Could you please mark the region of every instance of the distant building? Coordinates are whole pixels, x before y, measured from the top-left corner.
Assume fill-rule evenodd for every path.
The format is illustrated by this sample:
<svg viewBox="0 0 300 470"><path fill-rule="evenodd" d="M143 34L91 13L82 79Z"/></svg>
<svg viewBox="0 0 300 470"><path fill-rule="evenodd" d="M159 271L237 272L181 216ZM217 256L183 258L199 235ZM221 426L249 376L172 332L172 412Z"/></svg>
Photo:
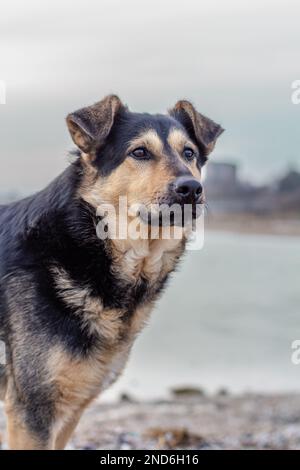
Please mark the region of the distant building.
<svg viewBox="0 0 300 470"><path fill-rule="evenodd" d="M209 205L213 212L218 212L222 213L227 212L245 212L245 204L249 204L245 199L245 193L248 193L249 189L241 183L238 177L238 169L237 164L225 162L208 162L206 169L206 177L204 182L205 192Z"/></svg>
<svg viewBox="0 0 300 470"><path fill-rule="evenodd" d="M285 193L289 192L289 193L300 190L300 174L299 172L294 170L290 170L287 174L282 177L278 182L278 188L279 192Z"/></svg>
<svg viewBox="0 0 300 470"><path fill-rule="evenodd" d="M207 166L206 178L204 183L207 199L209 206L214 213L253 213L257 214L286 213L300 213L300 173L295 170L291 170L275 183L268 186L255 187L248 182L241 181L238 176L238 166L232 163L227 163L209 162Z"/></svg>
<svg viewBox="0 0 300 470"><path fill-rule="evenodd" d="M210 201L222 202L222 206L225 203L227 207L228 205L226 201L230 200L229 206L230 205L238 203L239 197L245 188L238 178L238 166L232 163L220 162L208 162L206 169L206 177L204 183L205 191L207 196Z"/></svg>
<svg viewBox="0 0 300 470"><path fill-rule="evenodd" d="M294 170L290 170L280 179L278 181L276 186L277 190L276 194L277 196L277 205L281 212L287 213L292 212L300 214L300 172Z"/></svg>

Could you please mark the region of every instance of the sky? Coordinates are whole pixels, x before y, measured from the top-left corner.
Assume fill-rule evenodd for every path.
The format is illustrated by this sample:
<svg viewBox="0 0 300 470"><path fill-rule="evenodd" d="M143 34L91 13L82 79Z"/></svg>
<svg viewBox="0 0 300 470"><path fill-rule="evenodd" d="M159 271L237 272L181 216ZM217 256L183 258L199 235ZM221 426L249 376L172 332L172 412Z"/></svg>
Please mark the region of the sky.
<svg viewBox="0 0 300 470"><path fill-rule="evenodd" d="M259 183L270 181L291 167L300 167L300 105L291 103L292 82L300 79L300 2L296 0L116 0L26 0L2 0L0 10L0 79L6 82L6 104L0 104L0 192L14 190L27 193L40 189L68 164L67 151L73 147L65 123L65 116L70 112L99 100L109 93L116 93L134 111L164 112L182 98L190 99L199 110L221 124L226 129L210 159L216 161L231 161L239 164L241 177Z"/></svg>

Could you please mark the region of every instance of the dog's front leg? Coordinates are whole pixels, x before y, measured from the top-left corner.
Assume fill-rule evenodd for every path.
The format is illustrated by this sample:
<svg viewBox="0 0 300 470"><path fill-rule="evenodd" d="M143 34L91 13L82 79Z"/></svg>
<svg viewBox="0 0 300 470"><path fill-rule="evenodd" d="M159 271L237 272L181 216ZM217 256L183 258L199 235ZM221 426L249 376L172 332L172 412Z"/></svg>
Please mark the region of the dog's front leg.
<svg viewBox="0 0 300 470"><path fill-rule="evenodd" d="M43 402L32 404L29 410L27 405L18 395L14 385L13 380L8 380L8 387L5 399L5 411L7 419L7 433L9 450L51 450L55 448L55 442L51 417L51 413L49 413L49 406Z"/></svg>
<svg viewBox="0 0 300 470"><path fill-rule="evenodd" d="M74 414L62 427L58 433L56 438L55 441L55 449L58 450L63 450L66 446L72 434L76 427L85 408L85 406L81 406Z"/></svg>
<svg viewBox="0 0 300 470"><path fill-rule="evenodd" d="M0 364L0 400L4 400L5 398L7 386L7 379L6 370L5 366Z"/></svg>
<svg viewBox="0 0 300 470"><path fill-rule="evenodd" d="M22 421L18 415L18 412L10 410L7 414L7 421L8 443L9 449L14 450L54 450L54 444L52 440L46 440L35 433Z"/></svg>

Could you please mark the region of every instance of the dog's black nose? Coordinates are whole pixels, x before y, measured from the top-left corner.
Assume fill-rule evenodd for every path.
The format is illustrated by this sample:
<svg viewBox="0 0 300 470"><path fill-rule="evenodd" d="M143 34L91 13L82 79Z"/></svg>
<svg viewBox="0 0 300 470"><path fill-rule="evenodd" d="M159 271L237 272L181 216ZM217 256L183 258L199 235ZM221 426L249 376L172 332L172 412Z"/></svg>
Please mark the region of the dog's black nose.
<svg viewBox="0 0 300 470"><path fill-rule="evenodd" d="M187 177L178 177L174 182L174 190L178 198L180 198L181 202L188 203L196 203L200 201L201 195L203 191L202 185L195 178Z"/></svg>

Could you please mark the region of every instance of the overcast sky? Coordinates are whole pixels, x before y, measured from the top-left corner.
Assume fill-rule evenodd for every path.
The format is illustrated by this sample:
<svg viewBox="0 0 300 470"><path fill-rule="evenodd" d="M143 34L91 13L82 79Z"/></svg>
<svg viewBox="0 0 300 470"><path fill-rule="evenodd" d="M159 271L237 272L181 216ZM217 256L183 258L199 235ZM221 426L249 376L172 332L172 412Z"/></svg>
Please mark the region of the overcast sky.
<svg viewBox="0 0 300 470"><path fill-rule="evenodd" d="M161 112L167 109L182 97L192 100L199 110L222 124L226 129L212 158L240 162L243 177L253 178L258 182L270 179L288 167L300 163L300 107L291 103L291 83L300 77L300 0L84 0L25 0L2 0L0 10L0 80L5 80L7 88L7 105L0 105L0 190L17 189L25 192L39 189L67 165L66 152L72 146L63 119L68 112L98 100L108 93L117 93L133 110Z"/></svg>

